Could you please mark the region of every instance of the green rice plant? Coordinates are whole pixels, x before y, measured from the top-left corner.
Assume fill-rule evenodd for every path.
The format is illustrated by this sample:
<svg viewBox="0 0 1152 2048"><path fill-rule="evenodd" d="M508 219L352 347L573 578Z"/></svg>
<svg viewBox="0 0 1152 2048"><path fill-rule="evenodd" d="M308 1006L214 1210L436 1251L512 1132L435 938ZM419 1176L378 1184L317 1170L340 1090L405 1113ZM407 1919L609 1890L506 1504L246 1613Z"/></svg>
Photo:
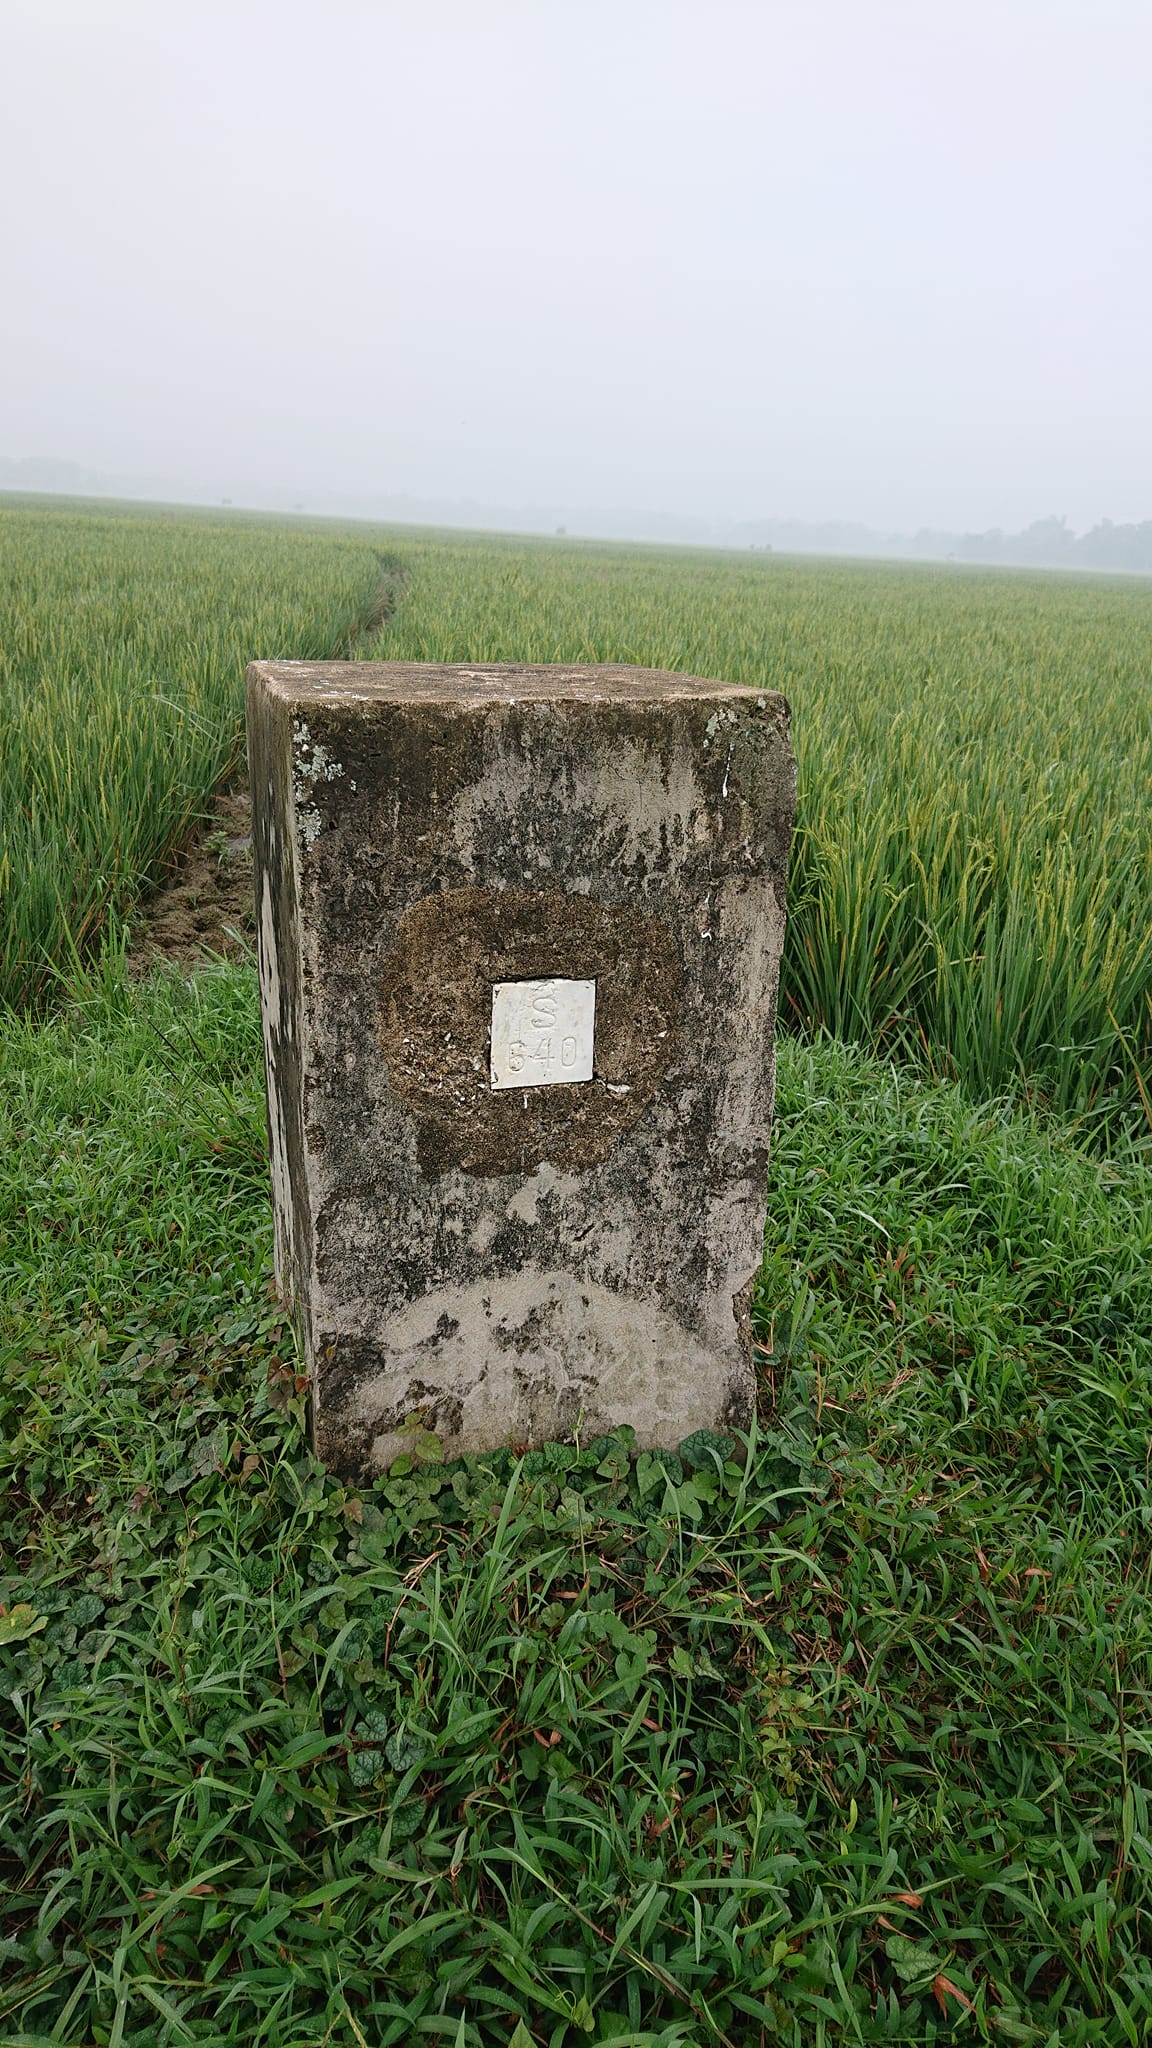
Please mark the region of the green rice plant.
<svg viewBox="0 0 1152 2048"><path fill-rule="evenodd" d="M1140 1112L1139 1089L1152 1052L1148 997L1152 976L1152 590L1147 581L894 566L478 538L409 536L403 548L412 578L379 653L429 660L629 661L782 689L792 702L800 779L782 990L783 1019L872 1046L916 1052L981 1095L1025 1088L1059 1112L1091 1119Z"/></svg>
<svg viewBox="0 0 1152 2048"><path fill-rule="evenodd" d="M373 616L381 580L380 556L363 538L235 519L0 503L0 541L6 572L0 592L0 1002L25 1003L43 994L61 960L88 950L108 920L161 874L212 790L242 759L242 678L252 652L301 657L330 655L346 646L348 633Z"/></svg>

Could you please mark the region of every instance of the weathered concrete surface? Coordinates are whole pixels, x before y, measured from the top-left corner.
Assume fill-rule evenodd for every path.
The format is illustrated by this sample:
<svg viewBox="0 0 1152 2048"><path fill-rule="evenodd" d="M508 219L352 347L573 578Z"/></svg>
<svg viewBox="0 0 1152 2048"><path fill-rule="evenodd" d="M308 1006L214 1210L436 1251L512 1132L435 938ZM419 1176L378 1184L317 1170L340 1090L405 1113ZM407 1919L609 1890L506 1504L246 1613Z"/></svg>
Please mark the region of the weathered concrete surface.
<svg viewBox="0 0 1152 2048"><path fill-rule="evenodd" d="M761 1259L774 1072L773 1033L795 781L784 698L721 683L637 669L276 663L252 666L247 686L258 922L279 1285L300 1311L312 1376L315 1446L329 1467L352 1476L380 1470L399 1451L403 1420L419 1411L450 1455L633 1424L640 1445L673 1446L696 1428L746 1424L754 1399L745 1290ZM552 978L596 981L594 1079L518 1090L491 1087L489 1044L494 984Z"/></svg>

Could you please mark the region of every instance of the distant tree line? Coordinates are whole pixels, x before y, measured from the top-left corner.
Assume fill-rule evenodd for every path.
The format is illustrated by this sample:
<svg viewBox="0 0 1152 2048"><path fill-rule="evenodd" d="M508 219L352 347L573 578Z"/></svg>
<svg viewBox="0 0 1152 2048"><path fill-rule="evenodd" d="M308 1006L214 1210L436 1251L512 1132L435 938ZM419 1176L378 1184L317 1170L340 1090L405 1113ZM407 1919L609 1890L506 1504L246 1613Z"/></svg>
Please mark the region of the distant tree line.
<svg viewBox="0 0 1152 2048"><path fill-rule="evenodd" d="M1083 534L1076 534L1063 517L1052 516L1036 521L1017 533L999 529L962 533L924 528L913 534L881 534L861 524L849 522L806 522L777 519L759 521L723 531L725 544L793 552L949 560L983 564L1122 571L1152 574L1152 520L1121 525L1105 518Z"/></svg>
<svg viewBox="0 0 1152 2048"><path fill-rule="evenodd" d="M1010 534L997 529L957 536L923 531L914 537L915 552L937 556L942 553L966 561L1075 568L1107 569L1152 573L1152 520L1121 525L1105 519L1078 536L1064 518L1053 516L1036 521L1021 531Z"/></svg>

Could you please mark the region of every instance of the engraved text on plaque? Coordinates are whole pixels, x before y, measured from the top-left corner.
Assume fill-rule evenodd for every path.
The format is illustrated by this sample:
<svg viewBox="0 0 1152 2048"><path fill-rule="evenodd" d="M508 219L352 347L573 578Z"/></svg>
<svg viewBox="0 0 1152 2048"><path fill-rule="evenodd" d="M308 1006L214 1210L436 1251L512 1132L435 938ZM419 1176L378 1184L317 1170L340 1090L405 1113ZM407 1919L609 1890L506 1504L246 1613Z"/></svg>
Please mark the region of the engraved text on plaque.
<svg viewBox="0 0 1152 2048"><path fill-rule="evenodd" d="M518 1089L589 1081L593 1073L595 980L549 979L498 983L493 986L491 1041L491 1089Z"/></svg>

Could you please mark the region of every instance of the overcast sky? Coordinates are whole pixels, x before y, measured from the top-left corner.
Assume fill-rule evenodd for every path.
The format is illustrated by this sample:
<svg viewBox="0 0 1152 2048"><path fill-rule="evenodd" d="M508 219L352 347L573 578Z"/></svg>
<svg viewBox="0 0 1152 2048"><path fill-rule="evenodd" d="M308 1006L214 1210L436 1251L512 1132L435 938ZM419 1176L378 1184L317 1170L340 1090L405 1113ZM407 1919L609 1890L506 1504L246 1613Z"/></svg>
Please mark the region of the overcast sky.
<svg viewBox="0 0 1152 2048"><path fill-rule="evenodd" d="M1053 511L1076 524L1152 517L1152 0L194 0L0 0L1 455L47 456L243 493L279 491L665 511L725 521L765 515L858 519L883 528L1016 526Z"/></svg>

